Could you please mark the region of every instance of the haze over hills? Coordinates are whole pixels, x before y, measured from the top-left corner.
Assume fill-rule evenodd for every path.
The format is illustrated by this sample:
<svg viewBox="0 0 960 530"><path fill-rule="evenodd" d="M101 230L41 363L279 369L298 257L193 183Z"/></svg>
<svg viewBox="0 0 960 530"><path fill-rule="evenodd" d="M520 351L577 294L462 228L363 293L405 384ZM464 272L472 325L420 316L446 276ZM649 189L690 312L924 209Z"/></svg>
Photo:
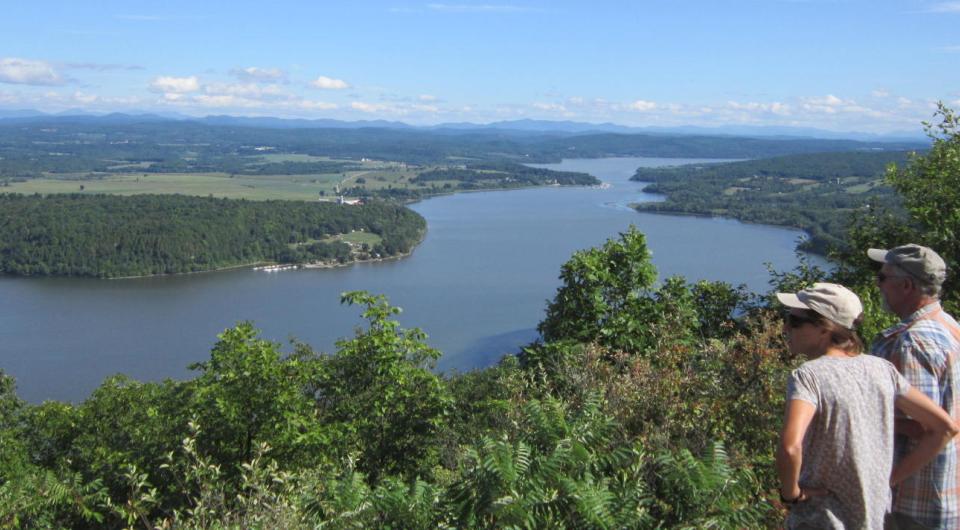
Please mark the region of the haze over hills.
<svg viewBox="0 0 960 530"><path fill-rule="evenodd" d="M158 114L143 112L97 114L75 109L52 114L30 109L0 110L0 123L14 121L65 120L110 123L136 123L166 121L188 121L214 125L292 129L348 129L371 128L449 131L493 130L570 135L603 133L710 136L731 136L792 139L802 138L841 139L878 142L905 142L924 141L926 137L916 131L902 131L880 134L852 131L835 131L805 127L739 125L729 125L714 127L690 126L660 127L632 127L607 122L596 123L523 119L482 124L466 122L444 123L428 126L417 126L398 121L380 120L367 120L349 121L330 119L312 119L218 115L196 117L173 113Z"/></svg>

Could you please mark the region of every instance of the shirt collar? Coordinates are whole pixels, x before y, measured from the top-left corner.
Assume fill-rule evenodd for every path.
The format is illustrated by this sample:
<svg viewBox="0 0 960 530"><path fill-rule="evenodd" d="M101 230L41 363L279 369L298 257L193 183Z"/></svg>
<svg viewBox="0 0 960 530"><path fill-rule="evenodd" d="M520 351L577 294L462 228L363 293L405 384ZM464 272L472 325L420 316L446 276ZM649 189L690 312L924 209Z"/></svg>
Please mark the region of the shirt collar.
<svg viewBox="0 0 960 530"><path fill-rule="evenodd" d="M918 320L925 318L935 311L939 310L941 306L939 300L937 300L922 307L902 320L898 323L882 331L881 335L886 338L901 332L907 329L911 326Z"/></svg>

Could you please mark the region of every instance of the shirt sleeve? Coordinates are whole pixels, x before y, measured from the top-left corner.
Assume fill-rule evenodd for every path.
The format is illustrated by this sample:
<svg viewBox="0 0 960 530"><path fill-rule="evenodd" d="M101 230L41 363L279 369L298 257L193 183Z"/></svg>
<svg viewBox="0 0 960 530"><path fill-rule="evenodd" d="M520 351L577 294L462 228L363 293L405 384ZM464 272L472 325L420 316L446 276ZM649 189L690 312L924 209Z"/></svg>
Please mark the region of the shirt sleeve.
<svg viewBox="0 0 960 530"><path fill-rule="evenodd" d="M786 398L788 402L791 400L801 400L810 403L816 408L819 401L815 382L810 374L799 368L792 371L787 382L787 391Z"/></svg>
<svg viewBox="0 0 960 530"><path fill-rule="evenodd" d="M896 368L891 365L890 367L896 396L901 396L907 393L912 387L910 383Z"/></svg>

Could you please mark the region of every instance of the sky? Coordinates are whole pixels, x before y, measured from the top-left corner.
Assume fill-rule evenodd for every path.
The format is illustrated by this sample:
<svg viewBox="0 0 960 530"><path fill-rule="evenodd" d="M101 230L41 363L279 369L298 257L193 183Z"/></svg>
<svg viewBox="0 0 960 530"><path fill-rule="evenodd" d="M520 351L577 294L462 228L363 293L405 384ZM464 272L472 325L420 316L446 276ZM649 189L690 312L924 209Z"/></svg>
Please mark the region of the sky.
<svg viewBox="0 0 960 530"><path fill-rule="evenodd" d="M744 125L810 127L837 131L916 132L932 117L937 100L960 109L960 0L794 0L478 1L243 1L7 1L0 19L0 110L33 109L42 111L141 112L195 116L221 115L353 120L397 120L416 125L532 119L646 126L715 126Z"/></svg>

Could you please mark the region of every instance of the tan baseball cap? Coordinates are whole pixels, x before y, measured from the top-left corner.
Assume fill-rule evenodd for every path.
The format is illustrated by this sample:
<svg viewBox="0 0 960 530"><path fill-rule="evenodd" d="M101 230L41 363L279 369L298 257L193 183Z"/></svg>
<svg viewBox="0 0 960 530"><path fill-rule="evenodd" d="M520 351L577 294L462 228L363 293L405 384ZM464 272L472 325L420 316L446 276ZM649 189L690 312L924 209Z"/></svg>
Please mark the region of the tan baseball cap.
<svg viewBox="0 0 960 530"><path fill-rule="evenodd" d="M942 284L946 278L947 267L943 259L934 251L927 247L915 244L907 244L887 250L871 248L867 252L868 258L881 263L887 263L898 266L912 276L927 283Z"/></svg>
<svg viewBox="0 0 960 530"><path fill-rule="evenodd" d="M845 287L837 284L821 282L796 293L776 293L777 298L784 306L792 308L811 310L817 313L831 321L848 329L853 329L857 320L863 312L863 307L857 295Z"/></svg>

